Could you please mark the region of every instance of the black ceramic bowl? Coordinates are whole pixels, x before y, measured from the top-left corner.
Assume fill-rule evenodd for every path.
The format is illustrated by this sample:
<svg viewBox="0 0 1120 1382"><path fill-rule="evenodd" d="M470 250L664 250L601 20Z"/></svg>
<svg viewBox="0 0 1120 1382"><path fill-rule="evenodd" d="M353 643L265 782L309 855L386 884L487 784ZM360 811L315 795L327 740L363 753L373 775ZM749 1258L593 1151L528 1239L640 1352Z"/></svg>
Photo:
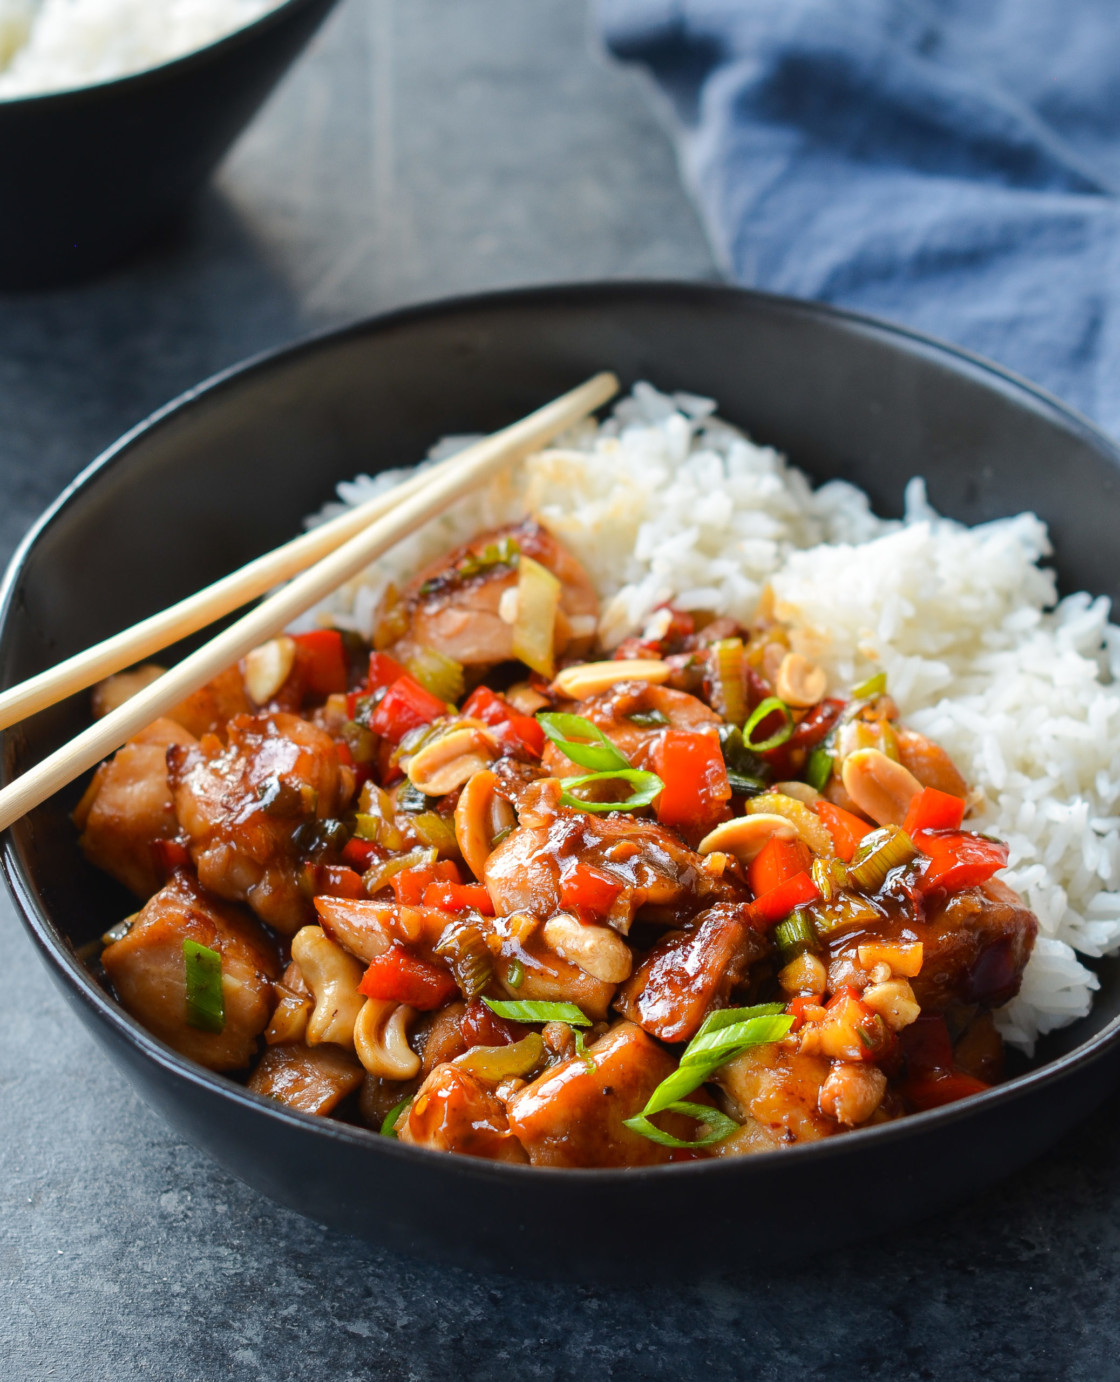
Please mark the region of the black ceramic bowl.
<svg viewBox="0 0 1120 1382"><path fill-rule="evenodd" d="M244 28L191 54L137 74L74 90L0 101L0 288L44 287L90 274L126 257L183 210L337 0L290 0Z"/></svg>
<svg viewBox="0 0 1120 1382"><path fill-rule="evenodd" d="M714 395L723 415L788 453L818 481L840 475L864 486L881 512L898 512L906 479L923 473L936 506L969 523L1032 507L1051 523L1065 586L1120 596L1114 537L1120 526L1117 448L1058 403L985 363L903 330L820 307L715 286L610 284L515 292L403 311L286 350L224 375L155 416L94 463L43 519L12 561L0 607L0 680L8 685L184 595L291 535L343 476L416 460L439 434L495 429L607 366L623 378ZM135 904L82 861L68 817L79 783L8 832L2 854L4 873L51 972L91 1031L179 1131L260 1191L339 1229L417 1251L540 1270L670 1270L741 1264L744 1236L773 1256L818 1244L824 1223L832 1241L928 1215L1030 1160L1100 1100L1120 1073L1120 960L1100 963L1101 988L1090 1017L1043 1043L1034 1069L979 1097L874 1129L758 1157L627 1171L534 1170L418 1150L360 1129L289 1111L187 1062L147 1034L95 984L74 953ZM4 773L8 779L84 727L88 704L81 696L4 736Z"/></svg>

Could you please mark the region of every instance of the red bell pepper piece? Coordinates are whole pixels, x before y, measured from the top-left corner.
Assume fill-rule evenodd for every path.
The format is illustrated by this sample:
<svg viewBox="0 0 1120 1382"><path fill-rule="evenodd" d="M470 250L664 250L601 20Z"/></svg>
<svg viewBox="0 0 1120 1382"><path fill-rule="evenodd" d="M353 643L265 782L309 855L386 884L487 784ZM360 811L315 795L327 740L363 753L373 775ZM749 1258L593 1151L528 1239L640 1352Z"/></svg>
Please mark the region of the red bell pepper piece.
<svg viewBox="0 0 1120 1382"><path fill-rule="evenodd" d="M473 910L487 916L495 915L488 890L481 884L462 884L446 881L435 881L428 884L423 893L422 905L454 912Z"/></svg>
<svg viewBox="0 0 1120 1382"><path fill-rule="evenodd" d="M169 878L176 870L189 866L191 860L187 845L178 839L154 840L151 845L151 851L158 869Z"/></svg>
<svg viewBox="0 0 1120 1382"><path fill-rule="evenodd" d="M459 883L461 878L455 861L443 860L432 865L402 870L392 876L390 883L397 902L402 905L415 906L423 905L424 893L430 884L437 882Z"/></svg>
<svg viewBox="0 0 1120 1382"><path fill-rule="evenodd" d="M809 873L799 873L760 896L750 905L749 912L750 922L758 929L767 929L797 908L819 899L820 893Z"/></svg>
<svg viewBox="0 0 1120 1382"><path fill-rule="evenodd" d="M753 892L759 897L770 892L786 881L801 873L808 873L811 867L811 853L801 839L783 839L773 835L748 867L748 878Z"/></svg>
<svg viewBox="0 0 1120 1382"><path fill-rule="evenodd" d="M918 884L924 893L937 889L953 892L982 883L1006 866L1010 850L1006 843L990 840L970 832L936 832L922 831L912 838L915 844L929 859Z"/></svg>
<svg viewBox="0 0 1120 1382"><path fill-rule="evenodd" d="M851 861L862 838L875 828L853 814L821 798L815 804L815 809L828 830L838 857L846 863Z"/></svg>
<svg viewBox="0 0 1120 1382"><path fill-rule="evenodd" d="M298 662L303 673L307 689L313 694L323 696L346 691L348 680L347 660L341 634L336 630L325 629L294 635Z"/></svg>
<svg viewBox="0 0 1120 1382"><path fill-rule="evenodd" d="M370 728L383 738L393 743L399 743L408 731L429 723L448 712L446 704L424 688L407 673L394 681L376 707L370 721Z"/></svg>
<svg viewBox="0 0 1120 1382"><path fill-rule="evenodd" d="M903 825L903 830L913 838L917 832L928 830L958 830L963 820L965 803L962 799L931 787L924 787L911 801Z"/></svg>
<svg viewBox="0 0 1120 1382"><path fill-rule="evenodd" d="M526 1035L529 1029L494 1014L481 999L472 999L460 1021L460 1033L468 1048L478 1046L502 1046L512 1044Z"/></svg>
<svg viewBox="0 0 1120 1382"><path fill-rule="evenodd" d="M786 742L789 748L812 748L821 742L827 735L845 707L845 701L827 698L814 707L794 728L790 737Z"/></svg>
<svg viewBox="0 0 1120 1382"><path fill-rule="evenodd" d="M508 747L523 749L538 759L543 753L545 745L545 733L535 719L518 713L505 699L485 686L478 686L462 705L461 714L477 719L502 731L501 738Z"/></svg>
<svg viewBox="0 0 1120 1382"><path fill-rule="evenodd" d="M495 726L506 721L512 712L512 708L504 698L486 686L480 684L463 702L460 713L465 716L477 719L490 726Z"/></svg>
<svg viewBox="0 0 1120 1382"><path fill-rule="evenodd" d="M313 872L312 886L316 895L351 899L359 899L366 896L361 874L353 868L342 864L321 864L312 866Z"/></svg>
<svg viewBox="0 0 1120 1382"><path fill-rule="evenodd" d="M561 903L564 908L599 919L606 916L622 889L622 883L593 867L582 863L577 863L561 877Z"/></svg>
<svg viewBox="0 0 1120 1382"><path fill-rule="evenodd" d="M943 1070L924 1075L916 1075L904 1081L900 1087L901 1094L918 1111L935 1108L984 1091L991 1086L976 1078L959 1070Z"/></svg>
<svg viewBox="0 0 1120 1382"><path fill-rule="evenodd" d="M790 1031L795 1032L803 1026L806 1019L805 1009L811 1006L822 1006L824 994L805 994L794 997L787 1005L786 1011L794 1018Z"/></svg>
<svg viewBox="0 0 1120 1382"><path fill-rule="evenodd" d="M412 954L400 946L394 945L371 962L359 985L359 990L368 998L404 1003L421 1011L431 1011L443 1005L457 990L457 984L448 972Z"/></svg>
<svg viewBox="0 0 1120 1382"><path fill-rule="evenodd" d="M371 695L378 690L390 687L395 681L408 674L404 666L383 652L373 651L370 656L369 670L365 694Z"/></svg>
<svg viewBox="0 0 1120 1382"><path fill-rule="evenodd" d="M665 785L655 804L656 815L661 824L701 828L714 823L724 805L732 796L719 739L713 734L697 733L668 729L661 735L652 755L654 770Z"/></svg>
<svg viewBox="0 0 1120 1382"><path fill-rule="evenodd" d="M380 849L372 842L353 837L347 842L341 853L342 860L352 868L364 873L380 856Z"/></svg>

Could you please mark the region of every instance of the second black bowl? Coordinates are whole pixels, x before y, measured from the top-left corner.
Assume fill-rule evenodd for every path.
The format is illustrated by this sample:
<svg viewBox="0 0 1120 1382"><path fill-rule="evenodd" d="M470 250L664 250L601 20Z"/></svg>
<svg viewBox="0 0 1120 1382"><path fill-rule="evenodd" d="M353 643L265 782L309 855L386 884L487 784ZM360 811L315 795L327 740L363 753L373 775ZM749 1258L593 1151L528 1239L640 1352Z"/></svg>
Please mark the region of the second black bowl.
<svg viewBox="0 0 1120 1382"><path fill-rule="evenodd" d="M1113 444L1052 400L978 360L895 328L816 306L701 285L609 285L517 292L405 311L312 341L231 372L140 426L82 476L30 536L10 567L0 609L0 684L8 685L180 598L299 530L300 518L330 497L335 483L360 471L413 463L440 434L494 430L607 366L628 386L637 379L716 397L725 417L788 453L818 481L841 474L866 488L880 512L898 512L906 479L924 473L935 506L970 523L1032 507L1051 524L1065 585L1119 597L1120 458ZM413 1148L360 1129L294 1112L188 1062L146 1033L91 978L75 951L136 905L83 861L68 814L81 787L77 783L7 832L2 867L45 962L79 1015L150 1101L186 1136L260 1191L341 1230L421 1252L538 1271L690 1272L774 1260L933 1213L1035 1157L1110 1091L1120 1071L1120 960L1100 961L1101 986L1090 1017L1042 1042L1035 1068L978 1097L890 1124L763 1156L625 1171L569 1171L507 1166ZM88 698L77 697L4 735L4 779L9 780L87 724Z"/></svg>
<svg viewBox="0 0 1120 1382"><path fill-rule="evenodd" d="M287 0L257 21L191 54L134 75L73 90L0 101L0 288L34 288L60 283L98 271L126 257L182 212L337 0Z"/></svg>

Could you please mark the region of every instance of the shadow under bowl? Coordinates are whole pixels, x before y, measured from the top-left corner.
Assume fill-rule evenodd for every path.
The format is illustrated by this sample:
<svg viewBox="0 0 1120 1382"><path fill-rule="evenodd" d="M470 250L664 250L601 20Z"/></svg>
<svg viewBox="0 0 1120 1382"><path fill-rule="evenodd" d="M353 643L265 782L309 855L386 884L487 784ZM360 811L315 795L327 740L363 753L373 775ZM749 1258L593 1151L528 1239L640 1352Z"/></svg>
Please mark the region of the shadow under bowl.
<svg viewBox="0 0 1120 1382"><path fill-rule="evenodd" d="M85 87L0 102L0 288L27 289L57 285L97 273L128 257L181 213L338 0L289 0L245 27L193 53L139 73Z"/></svg>
<svg viewBox="0 0 1120 1382"><path fill-rule="evenodd" d="M1064 587L1120 596L1114 534L1120 529L1120 454L1110 441L1057 402L987 363L898 328L814 305L727 288L663 283L593 285L516 291L410 309L311 340L222 375L133 430L78 478L27 539L9 569L0 606L0 684L9 685L180 598L290 536L344 477L415 462L440 434L495 430L604 367L617 371L626 387L638 379L717 398L721 415L790 455L817 482L840 476L863 486L881 514L899 513L906 479L921 473L938 509L970 524L1032 508L1051 525ZM298 1114L185 1061L146 1033L94 982L75 952L136 904L82 860L68 815L82 787L77 783L9 830L1 853L5 877L51 973L85 1023L145 1096L185 1136L259 1191L337 1229L418 1253L525 1271L654 1274L742 1266L743 1226L771 1260L816 1245L822 1222L834 1243L866 1233L868 1203L881 1231L933 1213L1028 1162L1098 1103L1120 1077L1120 960L1099 961L1100 989L1089 1017L1041 1042L1035 1063L1005 1084L973 1099L876 1128L762 1156L628 1171L561 1171L502 1165L419 1150L345 1124ZM4 735L6 781L85 727L88 701L78 696Z"/></svg>

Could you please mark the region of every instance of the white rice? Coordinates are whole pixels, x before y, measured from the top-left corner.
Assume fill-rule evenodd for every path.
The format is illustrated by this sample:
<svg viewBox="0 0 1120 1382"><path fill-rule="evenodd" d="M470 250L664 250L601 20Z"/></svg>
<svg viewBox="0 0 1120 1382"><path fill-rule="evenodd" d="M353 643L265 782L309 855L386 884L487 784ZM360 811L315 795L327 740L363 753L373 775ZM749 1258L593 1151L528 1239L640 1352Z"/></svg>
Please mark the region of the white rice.
<svg viewBox="0 0 1120 1382"><path fill-rule="evenodd" d="M1087 1014L1098 980L1074 953L1097 957L1120 947L1120 629L1109 622L1109 601L1079 593L1055 603L1054 575L1037 564L1051 552L1044 523L1030 513L967 529L930 509L921 479L910 481L903 522L877 519L862 491L837 480L812 490L804 474L714 416L714 402L639 386L606 423L583 425L429 525L320 607L313 618L370 633L377 604L390 580L400 586L424 563L479 531L532 513L584 562L604 601L600 632L608 648L639 630L665 600L750 621L764 585L771 584L795 645L828 669L832 686L843 692L881 667L906 721L944 746L979 793L971 824L1010 842L1008 880L1038 915L1041 931L1019 995L999 1016L1005 1038L1029 1051L1038 1035ZM343 505L360 503L403 479L401 471L339 485ZM471 439L449 438L431 454L438 460Z"/></svg>
<svg viewBox="0 0 1120 1382"><path fill-rule="evenodd" d="M14 98L91 85L141 71L204 47L276 7L280 0L37 0L0 0L0 98Z"/></svg>

